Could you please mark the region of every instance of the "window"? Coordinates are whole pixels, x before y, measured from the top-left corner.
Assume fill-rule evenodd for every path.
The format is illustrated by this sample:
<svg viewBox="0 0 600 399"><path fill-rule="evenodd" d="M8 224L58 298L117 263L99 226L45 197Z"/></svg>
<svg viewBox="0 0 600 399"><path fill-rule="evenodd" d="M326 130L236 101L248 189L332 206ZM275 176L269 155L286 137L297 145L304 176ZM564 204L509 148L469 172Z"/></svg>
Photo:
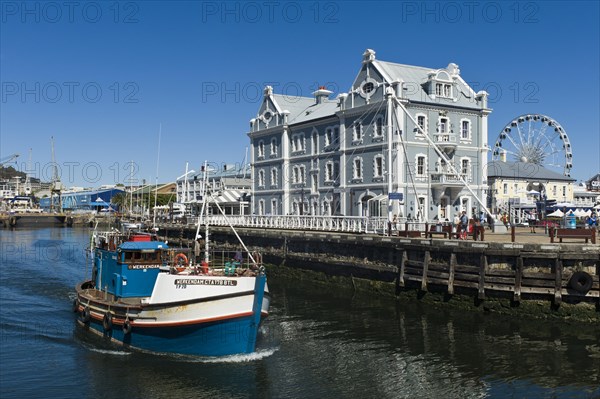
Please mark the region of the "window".
<svg viewBox="0 0 600 399"><path fill-rule="evenodd" d="M417 175L420 176L424 176L425 174L425 156L418 156L417 159Z"/></svg>
<svg viewBox="0 0 600 399"><path fill-rule="evenodd" d="M276 168L272 168L271 170L270 185L276 187L277 185L277 170Z"/></svg>
<svg viewBox="0 0 600 399"><path fill-rule="evenodd" d="M333 175L334 170L334 166L332 162L328 162L326 165L325 170L325 181L329 182L334 180Z"/></svg>
<svg viewBox="0 0 600 399"><path fill-rule="evenodd" d="M304 183L305 179L305 167L303 166L294 166L293 171L292 181L295 185L296 184Z"/></svg>
<svg viewBox="0 0 600 399"><path fill-rule="evenodd" d="M383 177L383 157L381 156L376 156L374 159L374 177L376 178Z"/></svg>
<svg viewBox="0 0 600 399"><path fill-rule="evenodd" d="M367 94L373 91L374 89L374 84L371 82L366 82L362 87L362 89L363 93Z"/></svg>
<svg viewBox="0 0 600 399"><path fill-rule="evenodd" d="M259 199L259 205L258 214L260 215L264 215L265 213L265 201L261 199L260 201Z"/></svg>
<svg viewBox="0 0 600 399"><path fill-rule="evenodd" d="M330 208L329 201L325 200L324 202L323 200L323 215L330 215Z"/></svg>
<svg viewBox="0 0 600 399"><path fill-rule="evenodd" d="M271 155L277 155L277 142L276 138L274 138L271 140L270 151Z"/></svg>
<svg viewBox="0 0 600 399"><path fill-rule="evenodd" d="M311 190L314 194L315 193L318 191L318 181L317 177L319 177L315 174L314 173L311 177Z"/></svg>
<svg viewBox="0 0 600 399"><path fill-rule="evenodd" d="M259 141L257 150L258 152L258 157L260 158L264 157L265 150L264 146L264 142L262 141L263 140Z"/></svg>
<svg viewBox="0 0 600 399"><path fill-rule="evenodd" d="M293 136L292 137L292 152L299 152L304 150L304 134L297 134Z"/></svg>
<svg viewBox="0 0 600 399"><path fill-rule="evenodd" d="M462 159L461 162L461 173L463 176L463 178L469 176L470 174L470 161L467 159Z"/></svg>
<svg viewBox="0 0 600 399"><path fill-rule="evenodd" d="M508 185L509 184L505 183L503 185L503 194L506 195L508 194Z"/></svg>
<svg viewBox="0 0 600 399"><path fill-rule="evenodd" d="M444 87L444 97L451 97L452 95L451 85L449 84L445 84Z"/></svg>
<svg viewBox="0 0 600 399"><path fill-rule="evenodd" d="M442 91L443 85L440 83L436 83L436 96L440 96L442 95Z"/></svg>
<svg viewBox="0 0 600 399"><path fill-rule="evenodd" d="M327 128L325 132L325 145L326 147L332 145L334 141L334 129L332 128Z"/></svg>
<svg viewBox="0 0 600 399"><path fill-rule="evenodd" d="M316 154L317 152L317 142L318 134L316 131L312 133L311 140L311 152L312 154Z"/></svg>
<svg viewBox="0 0 600 399"><path fill-rule="evenodd" d="M380 117L379 117L375 120L375 124L374 137L382 137L383 135L383 119Z"/></svg>
<svg viewBox="0 0 600 399"><path fill-rule="evenodd" d="M566 186L563 186L562 189L562 195L565 196L566 196Z"/></svg>
<svg viewBox="0 0 600 399"><path fill-rule="evenodd" d="M259 170L258 175L258 186L260 187L264 187L265 185L265 181L264 170Z"/></svg>
<svg viewBox="0 0 600 399"><path fill-rule="evenodd" d="M362 179L362 159L360 158L355 158L353 162L353 179L360 180Z"/></svg>
<svg viewBox="0 0 600 399"><path fill-rule="evenodd" d="M422 115L417 115L417 121L418 125L422 130L417 129L417 134L422 134L427 131L426 120L426 116L421 114Z"/></svg>
<svg viewBox="0 0 600 399"><path fill-rule="evenodd" d="M558 186L554 185L552 190L553 196L556 196L557 194L557 187Z"/></svg>
<svg viewBox="0 0 600 399"><path fill-rule="evenodd" d="M353 141L357 142L362 140L362 126L360 122L355 122L354 124Z"/></svg>
<svg viewBox="0 0 600 399"><path fill-rule="evenodd" d="M272 199L271 202L271 213L272 215L276 215L278 214L277 199Z"/></svg>
<svg viewBox="0 0 600 399"><path fill-rule="evenodd" d="M439 123L439 133L445 134L448 130L448 119L446 118L440 118Z"/></svg>
<svg viewBox="0 0 600 399"><path fill-rule="evenodd" d="M461 123L461 138L464 139L469 139L471 138L470 125L470 121L468 120L462 120Z"/></svg>

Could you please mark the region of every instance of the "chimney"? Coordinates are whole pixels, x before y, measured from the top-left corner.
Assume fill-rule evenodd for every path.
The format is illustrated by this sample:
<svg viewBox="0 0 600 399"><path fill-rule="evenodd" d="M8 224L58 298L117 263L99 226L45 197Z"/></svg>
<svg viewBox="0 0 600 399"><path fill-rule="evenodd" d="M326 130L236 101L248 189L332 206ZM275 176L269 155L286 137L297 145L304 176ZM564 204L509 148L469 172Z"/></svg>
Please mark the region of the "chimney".
<svg viewBox="0 0 600 399"><path fill-rule="evenodd" d="M328 99L332 93L333 92L326 89L325 86L320 86L318 90L312 93L315 97L315 100L316 104L321 104L324 100Z"/></svg>

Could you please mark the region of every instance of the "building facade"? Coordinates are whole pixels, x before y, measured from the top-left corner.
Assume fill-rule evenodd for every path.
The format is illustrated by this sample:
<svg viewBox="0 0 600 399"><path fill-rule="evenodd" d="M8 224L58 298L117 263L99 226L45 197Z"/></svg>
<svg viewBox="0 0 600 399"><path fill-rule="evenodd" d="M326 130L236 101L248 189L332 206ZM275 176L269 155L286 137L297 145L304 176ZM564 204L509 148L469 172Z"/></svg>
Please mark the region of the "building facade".
<svg viewBox="0 0 600 399"><path fill-rule="evenodd" d="M331 92L322 87L313 93L313 97L291 97L277 94L267 85L257 116L250 121L250 132L253 185L252 213L259 215L326 215L396 217L412 220L444 220L463 210L472 213L482 209L487 188L488 122L487 92L475 93L461 77L458 65L451 63L445 68L435 69L404 65L376 60L374 50L367 49L363 55L362 65L349 91L330 101Z"/></svg>
<svg viewBox="0 0 600 399"><path fill-rule="evenodd" d="M251 195L250 165L243 165L208 163L206 167L206 174L207 186L205 191L204 183L205 175L204 169L198 172L190 170L176 179L176 193L177 203L185 205L187 215L196 216L201 212L204 192L208 192L209 214L221 214L216 204L218 203L227 215L244 215L249 214L249 207Z"/></svg>

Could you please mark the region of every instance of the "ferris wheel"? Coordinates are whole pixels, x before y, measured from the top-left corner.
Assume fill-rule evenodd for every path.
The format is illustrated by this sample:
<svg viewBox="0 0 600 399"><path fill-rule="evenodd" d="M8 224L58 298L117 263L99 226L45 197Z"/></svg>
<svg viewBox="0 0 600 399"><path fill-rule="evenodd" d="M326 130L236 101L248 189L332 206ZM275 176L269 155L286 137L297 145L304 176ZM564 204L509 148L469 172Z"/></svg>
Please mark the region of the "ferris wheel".
<svg viewBox="0 0 600 399"><path fill-rule="evenodd" d="M518 117L505 126L499 135L494 145L493 152L493 160L501 160L508 155L515 161L535 164L562 173L566 176L570 176L573 157L570 141L565 131L559 123L550 117L539 114L526 114Z"/></svg>

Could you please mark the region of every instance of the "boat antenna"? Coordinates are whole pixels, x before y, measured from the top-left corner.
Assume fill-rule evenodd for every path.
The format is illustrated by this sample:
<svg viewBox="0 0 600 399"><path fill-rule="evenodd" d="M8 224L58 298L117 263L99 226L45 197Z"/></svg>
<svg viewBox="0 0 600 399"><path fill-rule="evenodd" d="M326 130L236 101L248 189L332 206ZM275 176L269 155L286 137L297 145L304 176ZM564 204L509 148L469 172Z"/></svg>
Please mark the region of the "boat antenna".
<svg viewBox="0 0 600 399"><path fill-rule="evenodd" d="M159 126L158 144L157 159L156 173L155 182L155 189L154 208L156 208L157 204L157 197L158 191L157 193L158 181L159 166L160 154L161 135L162 129L162 123L160 123ZM156 211L157 210L153 209L153 228L157 227L156 226Z"/></svg>

